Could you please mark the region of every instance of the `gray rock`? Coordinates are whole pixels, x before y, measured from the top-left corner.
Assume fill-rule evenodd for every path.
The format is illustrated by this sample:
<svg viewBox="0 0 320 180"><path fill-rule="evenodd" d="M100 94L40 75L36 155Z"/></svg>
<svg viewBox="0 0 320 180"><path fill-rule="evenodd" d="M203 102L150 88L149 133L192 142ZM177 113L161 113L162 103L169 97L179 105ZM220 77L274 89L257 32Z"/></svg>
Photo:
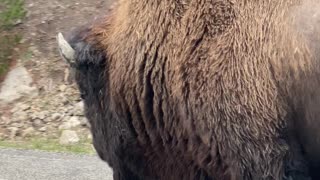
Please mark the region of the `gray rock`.
<svg viewBox="0 0 320 180"><path fill-rule="evenodd" d="M40 127L44 124L43 123L40 119L35 119L33 122L33 126L36 127Z"/></svg>
<svg viewBox="0 0 320 180"><path fill-rule="evenodd" d="M43 112L39 112L36 116L38 119L43 120L45 119L47 115L45 111L41 111Z"/></svg>
<svg viewBox="0 0 320 180"><path fill-rule="evenodd" d="M86 117L82 117L80 118L81 126L88 127L89 127L89 123L87 118Z"/></svg>
<svg viewBox="0 0 320 180"><path fill-rule="evenodd" d="M2 117L0 115L0 125L5 125L6 124Z"/></svg>
<svg viewBox="0 0 320 180"><path fill-rule="evenodd" d="M15 113L19 111L19 106L15 105L17 106L15 106L11 109L11 113Z"/></svg>
<svg viewBox="0 0 320 180"><path fill-rule="evenodd" d="M63 95L59 98L61 98L61 101L63 105L68 105L70 103L68 98Z"/></svg>
<svg viewBox="0 0 320 180"><path fill-rule="evenodd" d="M5 138L5 134L4 133L0 133L0 140L4 140Z"/></svg>
<svg viewBox="0 0 320 180"><path fill-rule="evenodd" d="M12 127L16 127L19 128L23 127L23 124L21 123L15 123L11 124Z"/></svg>
<svg viewBox="0 0 320 180"><path fill-rule="evenodd" d="M51 116L51 120L53 121L57 121L61 119L62 117L63 116L59 113L53 113Z"/></svg>
<svg viewBox="0 0 320 180"><path fill-rule="evenodd" d="M32 107L29 105L25 104L21 104L20 108L22 111L26 111L30 109Z"/></svg>
<svg viewBox="0 0 320 180"><path fill-rule="evenodd" d="M75 116L74 111L67 111L66 114L68 116L74 116L74 114Z"/></svg>
<svg viewBox="0 0 320 180"><path fill-rule="evenodd" d="M80 140L76 132L71 130L64 130L61 135L59 139L59 143L62 145L68 145L76 143L78 143Z"/></svg>
<svg viewBox="0 0 320 180"><path fill-rule="evenodd" d="M68 129L74 128L80 126L81 124L81 123L78 117L77 116L74 116L70 117L70 119L62 124L62 125L59 126L59 130Z"/></svg>
<svg viewBox="0 0 320 180"><path fill-rule="evenodd" d="M42 127L38 129L40 132L44 132L48 130L47 129L46 127Z"/></svg>
<svg viewBox="0 0 320 180"><path fill-rule="evenodd" d="M64 85L60 85L59 88L59 89L61 92L65 92L67 88L67 86L63 84Z"/></svg>
<svg viewBox="0 0 320 180"><path fill-rule="evenodd" d="M0 118L1 124L6 125L7 125L11 123L10 119L6 116L1 115Z"/></svg>
<svg viewBox="0 0 320 180"><path fill-rule="evenodd" d="M36 136L40 136L41 134L41 132L35 131L34 135Z"/></svg>
<svg viewBox="0 0 320 180"><path fill-rule="evenodd" d="M78 102L75 106L74 113L74 115L80 116L83 116L84 114L84 105L83 101Z"/></svg>
<svg viewBox="0 0 320 180"><path fill-rule="evenodd" d="M24 104L18 103L20 104L16 104L11 110L12 113L15 113L21 111L26 111L30 109L32 107L30 105Z"/></svg>
<svg viewBox="0 0 320 180"><path fill-rule="evenodd" d="M4 81L0 90L0 102L6 104L6 103L10 103L25 96L32 97L37 96L38 92L37 93L37 88L32 86L31 83L32 83L32 79L25 67L19 66L20 67L16 67L9 72L5 80Z"/></svg>
<svg viewBox="0 0 320 180"><path fill-rule="evenodd" d="M27 113L23 111L19 111L15 113L12 118L14 118L10 121L15 122L19 122L27 120L29 118Z"/></svg>
<svg viewBox="0 0 320 180"><path fill-rule="evenodd" d="M26 129L22 132L22 137L28 137L32 136L35 132L35 129L32 127L30 127Z"/></svg>
<svg viewBox="0 0 320 180"><path fill-rule="evenodd" d="M12 139L16 139L14 138L18 135L19 129L20 128L15 127L11 127L7 129L11 132L10 133L9 138Z"/></svg>
<svg viewBox="0 0 320 180"><path fill-rule="evenodd" d="M87 137L88 140L92 140L93 138L92 134L90 133Z"/></svg>

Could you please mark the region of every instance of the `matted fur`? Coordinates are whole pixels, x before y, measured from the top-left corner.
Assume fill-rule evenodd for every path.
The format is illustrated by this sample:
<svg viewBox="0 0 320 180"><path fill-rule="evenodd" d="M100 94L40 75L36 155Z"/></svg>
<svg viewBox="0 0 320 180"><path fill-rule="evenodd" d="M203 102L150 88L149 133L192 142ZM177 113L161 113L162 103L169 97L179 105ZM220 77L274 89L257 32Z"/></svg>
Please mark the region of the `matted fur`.
<svg viewBox="0 0 320 180"><path fill-rule="evenodd" d="M320 121L320 83L319 79L320 25L319 2L315 0L237 0L119 0L105 18L69 38L69 42L76 51L77 69L77 81L86 105L86 114L91 124L95 148L102 159L108 162L113 169L115 179L204 179L227 180L277 180L286 179L301 180L319 177L320 151L319 135Z"/></svg>

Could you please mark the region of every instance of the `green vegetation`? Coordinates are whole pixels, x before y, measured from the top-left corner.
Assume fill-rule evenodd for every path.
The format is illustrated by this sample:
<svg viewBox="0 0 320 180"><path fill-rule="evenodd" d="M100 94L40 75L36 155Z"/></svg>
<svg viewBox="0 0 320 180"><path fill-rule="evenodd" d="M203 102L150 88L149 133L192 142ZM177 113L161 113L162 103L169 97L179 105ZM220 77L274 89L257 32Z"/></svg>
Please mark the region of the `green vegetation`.
<svg viewBox="0 0 320 180"><path fill-rule="evenodd" d="M7 71L10 65L10 63L14 49L19 42L20 41L20 37L17 35L4 35L0 34L0 45L1 43L0 50L0 76L4 75Z"/></svg>
<svg viewBox="0 0 320 180"><path fill-rule="evenodd" d="M0 0L0 8L3 9L1 13L0 14L0 19L1 29L10 29L19 21L25 16L26 12L23 7L24 3L24 1L22 0Z"/></svg>
<svg viewBox="0 0 320 180"><path fill-rule="evenodd" d="M1 43L0 50L0 77L2 77L7 71L10 65L11 59L12 61L12 56L14 52L14 48L17 46L21 39L21 36L16 32L14 32L14 26L25 16L26 12L23 7L23 0L0 0L0 45Z"/></svg>
<svg viewBox="0 0 320 180"><path fill-rule="evenodd" d="M65 152L81 154L94 154L95 152L91 144L87 141L83 141L76 144L70 145L60 145L58 141L59 140L52 140L40 138L34 138L27 141L0 141L0 148L11 148L20 149L39 150L55 152Z"/></svg>

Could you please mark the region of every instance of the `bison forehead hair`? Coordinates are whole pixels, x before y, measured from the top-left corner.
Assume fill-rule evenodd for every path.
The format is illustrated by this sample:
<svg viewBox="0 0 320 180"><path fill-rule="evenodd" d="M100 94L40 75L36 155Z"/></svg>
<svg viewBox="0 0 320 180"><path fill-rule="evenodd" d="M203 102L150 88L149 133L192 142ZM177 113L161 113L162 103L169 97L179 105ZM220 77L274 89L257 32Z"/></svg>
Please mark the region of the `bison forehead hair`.
<svg viewBox="0 0 320 180"><path fill-rule="evenodd" d="M196 179L251 180L260 179L277 180L296 179L303 180L320 178L320 144L315 137L319 136L320 120L320 90L320 66L320 2L316 0L258 0L254 1L208 0L133 0L127 1L119 0L108 12L106 16L73 32L65 39L61 33L57 37L61 54L75 70L77 83L85 104L85 113L90 122L94 145L98 155L114 169L114 179Z"/></svg>

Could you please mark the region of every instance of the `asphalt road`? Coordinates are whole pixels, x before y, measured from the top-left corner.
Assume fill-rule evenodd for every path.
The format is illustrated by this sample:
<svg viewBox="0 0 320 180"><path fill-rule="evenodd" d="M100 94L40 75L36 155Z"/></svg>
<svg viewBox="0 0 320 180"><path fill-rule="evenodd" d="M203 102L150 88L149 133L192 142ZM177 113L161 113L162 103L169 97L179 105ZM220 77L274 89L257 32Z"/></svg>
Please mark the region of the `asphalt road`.
<svg viewBox="0 0 320 180"><path fill-rule="evenodd" d="M107 164L101 161L97 156L79 155L59 153L53 153L38 151L21 150L7 149L0 149L0 180L112 180L112 171Z"/></svg>

